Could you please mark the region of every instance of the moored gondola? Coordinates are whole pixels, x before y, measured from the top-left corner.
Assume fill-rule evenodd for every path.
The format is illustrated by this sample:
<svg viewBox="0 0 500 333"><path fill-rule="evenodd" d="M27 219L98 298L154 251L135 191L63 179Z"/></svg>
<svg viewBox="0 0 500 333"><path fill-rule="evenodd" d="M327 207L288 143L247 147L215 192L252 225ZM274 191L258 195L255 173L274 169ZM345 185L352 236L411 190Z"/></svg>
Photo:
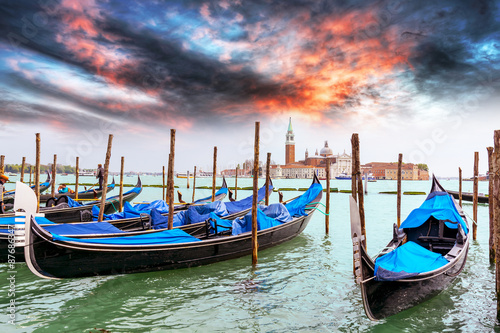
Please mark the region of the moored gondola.
<svg viewBox="0 0 500 333"><path fill-rule="evenodd" d="M73 191L73 193L65 192L67 193L57 193L53 196L50 194L44 194L40 196L40 202L46 203L46 206L49 207L55 205L60 197L68 197L75 200L76 195ZM96 189L90 188L90 189L78 192L78 200L88 200L97 199L101 197L103 193L103 189ZM107 186L107 194L115 189L115 181L114 176L112 183ZM50 202L55 203L50 205ZM49 202L50 198L52 200Z"/></svg>
<svg viewBox="0 0 500 333"><path fill-rule="evenodd" d="M15 198L15 190L12 190L4 192L4 203L6 206L6 210L8 210L12 208ZM47 177L45 181L39 184L39 189L40 193L42 193L48 189L52 184L52 180L49 172L47 172ZM33 190L35 189L35 185L32 185L31 188Z"/></svg>
<svg viewBox="0 0 500 333"><path fill-rule="evenodd" d="M419 208L412 211L399 229L394 225L393 238L380 254L371 259L363 245L358 207L355 201L351 196L351 228L353 244L356 282L360 284L365 314L372 320L379 320L395 314L421 303L439 293L458 276L464 267L466 262L469 244L468 225L467 220L462 210L434 177L430 193L424 202Z"/></svg>
<svg viewBox="0 0 500 333"><path fill-rule="evenodd" d="M469 192L462 192L462 200L464 201L473 202L473 198L474 194ZM489 203L489 196L482 194L478 194L478 203ZM458 191L454 191L448 190L446 191L454 197L454 198L458 200L460 195Z"/></svg>
<svg viewBox="0 0 500 333"><path fill-rule="evenodd" d="M251 231L244 231L238 234L234 230L228 234L228 231L220 232L212 229L206 237L194 237L179 229L160 231L145 235L83 240L64 237L48 232L39 226L32 218L26 220L26 240L25 255L28 266L33 273L43 278L61 278L130 273L172 269L202 265L239 257L250 254L252 250ZM313 184L302 196L289 203L286 207L281 204L289 214L285 222L266 215L259 209L258 218L259 227L258 234L259 249L265 249L282 243L293 238L302 232L307 225L322 196L322 188L316 177Z"/></svg>

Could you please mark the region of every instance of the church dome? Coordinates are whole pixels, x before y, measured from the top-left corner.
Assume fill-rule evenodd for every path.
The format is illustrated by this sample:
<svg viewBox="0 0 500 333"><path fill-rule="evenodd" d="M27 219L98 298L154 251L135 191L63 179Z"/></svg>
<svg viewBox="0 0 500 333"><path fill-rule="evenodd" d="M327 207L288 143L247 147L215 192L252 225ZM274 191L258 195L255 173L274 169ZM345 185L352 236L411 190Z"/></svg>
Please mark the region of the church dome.
<svg viewBox="0 0 500 333"><path fill-rule="evenodd" d="M329 142L325 141L325 145L320 151L320 155L323 156L328 156L333 155L333 153L332 149L328 147L328 143Z"/></svg>

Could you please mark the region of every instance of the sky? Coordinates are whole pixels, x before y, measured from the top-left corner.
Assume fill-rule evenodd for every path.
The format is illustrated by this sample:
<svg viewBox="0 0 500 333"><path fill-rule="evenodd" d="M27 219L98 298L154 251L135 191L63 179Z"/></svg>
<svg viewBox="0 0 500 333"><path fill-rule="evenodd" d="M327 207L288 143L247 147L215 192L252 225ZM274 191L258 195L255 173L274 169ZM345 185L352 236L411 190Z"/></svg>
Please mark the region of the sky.
<svg viewBox="0 0 500 333"><path fill-rule="evenodd" d="M326 140L335 153L351 152L351 134L359 132L362 163L397 161L398 154L403 153L403 162L426 163L437 176L458 176L459 166L466 176L472 176L475 150L480 153L480 174L487 171L486 147L493 145L493 131L500 128L500 10L498 1L447 0L435 1L260 0L184 1L46 0L32 1L6 0L0 7L0 149L7 164L20 162L24 155L31 164L35 162L35 133L41 133L42 164L50 163L57 153L58 163L74 165L78 155L81 167L92 168L104 161L109 133L114 135L110 170L119 171L121 155L125 157L125 170L160 172L167 163L170 143L170 129L176 129L175 170L181 172L198 168L211 171L214 145L218 148L219 169L232 168L253 156L255 122L260 122L261 160L270 152L273 161L283 165L285 157L284 142L290 116L295 135L297 159L322 148Z"/></svg>

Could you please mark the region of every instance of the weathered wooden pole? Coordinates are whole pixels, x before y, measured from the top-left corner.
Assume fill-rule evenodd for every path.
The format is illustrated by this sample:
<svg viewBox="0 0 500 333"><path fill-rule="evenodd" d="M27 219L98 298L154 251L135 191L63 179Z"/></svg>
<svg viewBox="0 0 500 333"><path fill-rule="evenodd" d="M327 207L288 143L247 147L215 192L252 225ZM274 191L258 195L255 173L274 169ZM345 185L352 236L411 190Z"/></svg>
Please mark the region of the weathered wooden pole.
<svg viewBox="0 0 500 333"><path fill-rule="evenodd" d="M196 166L194 166L193 182L193 187L192 200L193 204L195 200L195 190L196 174Z"/></svg>
<svg viewBox="0 0 500 333"><path fill-rule="evenodd" d="M189 180L190 176L190 172L191 171L187 170L187 188L189 189L190 188L190 184Z"/></svg>
<svg viewBox="0 0 500 333"><path fill-rule="evenodd" d="M255 122L255 131L254 154L253 182L252 214L252 266L257 266L258 254L257 221L257 215L258 193L258 184L259 162L259 152L260 126L260 122Z"/></svg>
<svg viewBox="0 0 500 333"><path fill-rule="evenodd" d="M237 164L235 171L235 178L234 195L234 200L237 200L237 183L238 177L239 167Z"/></svg>
<svg viewBox="0 0 500 333"><path fill-rule="evenodd" d="M495 130L494 135L494 142L493 165L493 175L489 175L494 177L493 188L493 192L489 195L493 197L494 220L495 232L495 244L496 278L496 289L497 311L497 320L500 320L500 130Z"/></svg>
<svg viewBox="0 0 500 333"><path fill-rule="evenodd" d="M75 200L78 200L78 196L79 178L79 158L77 155L76 159L75 174Z"/></svg>
<svg viewBox="0 0 500 333"><path fill-rule="evenodd" d="M32 182L32 174L33 172L32 167L30 164L29 171L29 175L30 173L29 180L29 185L31 188Z"/></svg>
<svg viewBox="0 0 500 333"><path fill-rule="evenodd" d="M357 200L360 218L361 230L362 234L364 237L363 244L366 249L366 236L365 221L364 206L363 187L361 174L360 167L360 156L359 137L357 133L353 133L351 140L352 146L353 164L353 179L357 179L357 185L355 181L352 182L353 190L357 190ZM353 192L353 197L356 198L355 192Z"/></svg>
<svg viewBox="0 0 500 333"><path fill-rule="evenodd" d="M212 191L212 200L210 201L214 202L215 198L216 177L216 172L217 172L216 168L217 158L217 148L215 145L214 149L213 166L213 172Z"/></svg>
<svg viewBox="0 0 500 333"><path fill-rule="evenodd" d="M473 192L473 240L476 240L477 232L477 222L478 215L477 217L478 205L478 172L479 156L479 152L475 152L474 155L474 171Z"/></svg>
<svg viewBox="0 0 500 333"><path fill-rule="evenodd" d="M462 206L462 170L459 166L459 204L461 208Z"/></svg>
<svg viewBox="0 0 500 333"><path fill-rule="evenodd" d="M351 165L351 194L355 201L357 201L357 181L356 166L355 168L357 158L356 153L354 149L354 142L353 144L354 133L351 139L352 148Z"/></svg>
<svg viewBox="0 0 500 333"><path fill-rule="evenodd" d="M325 224L325 232L328 236L329 232L329 222L330 202L330 160L328 157L326 160L326 195Z"/></svg>
<svg viewBox="0 0 500 333"><path fill-rule="evenodd" d="M123 188L124 170L124 156L122 156L121 159L120 178L120 182L119 201L119 211L121 212L123 209Z"/></svg>
<svg viewBox="0 0 500 333"><path fill-rule="evenodd" d="M5 172L5 157L4 155L0 155L0 174L6 173Z"/></svg>
<svg viewBox="0 0 500 333"><path fill-rule="evenodd" d="M495 234L494 215L493 191L494 184L493 169L493 153L494 147L487 147L488 159L488 164L489 186L488 190L489 208L489 256L490 264L493 264L495 261L495 241L494 236Z"/></svg>
<svg viewBox="0 0 500 333"><path fill-rule="evenodd" d="M170 148L169 169L169 175L170 183L168 187L169 214L168 223L168 229L173 229L174 206L174 170L175 148L175 136L176 130L171 128L170 144Z"/></svg>
<svg viewBox="0 0 500 333"><path fill-rule="evenodd" d="M165 183L165 166L163 166L162 169L162 191L163 189L162 196L162 200L165 200L166 202Z"/></svg>
<svg viewBox="0 0 500 333"><path fill-rule="evenodd" d="M111 158L111 152L113 136L114 135L110 134L109 133L107 150L106 154L104 167L103 184L102 194L98 218L98 222L102 222L105 208L106 197L107 193L108 175L110 156Z"/></svg>
<svg viewBox="0 0 500 333"><path fill-rule="evenodd" d="M24 182L24 173L25 173L24 171L25 167L26 157L22 157L22 164L21 169L20 182Z"/></svg>
<svg viewBox="0 0 500 333"><path fill-rule="evenodd" d="M35 188L35 192L37 199L37 213L39 212L40 196L40 190L39 186L40 172L40 133L36 133L36 159L34 175Z"/></svg>
<svg viewBox="0 0 500 333"><path fill-rule="evenodd" d="M402 184L402 159L403 155L401 153L399 154L398 163L397 186L397 227L399 228L401 224L401 204Z"/></svg>
<svg viewBox="0 0 500 333"><path fill-rule="evenodd" d="M271 153L269 152L267 153L266 170L266 176L265 187L266 191L265 192L265 205L268 206L269 204L269 189L270 173L270 169Z"/></svg>
<svg viewBox="0 0 500 333"><path fill-rule="evenodd" d="M166 183L165 201L168 205L169 200L170 188L170 176L171 162L172 162L170 153L169 152L167 166L166 172L167 172L166 178L167 176Z"/></svg>
<svg viewBox="0 0 500 333"><path fill-rule="evenodd" d="M56 176L57 171L56 167L57 163L57 156L58 155L54 154L54 159L52 167L52 178L51 193L52 197L55 197Z"/></svg>

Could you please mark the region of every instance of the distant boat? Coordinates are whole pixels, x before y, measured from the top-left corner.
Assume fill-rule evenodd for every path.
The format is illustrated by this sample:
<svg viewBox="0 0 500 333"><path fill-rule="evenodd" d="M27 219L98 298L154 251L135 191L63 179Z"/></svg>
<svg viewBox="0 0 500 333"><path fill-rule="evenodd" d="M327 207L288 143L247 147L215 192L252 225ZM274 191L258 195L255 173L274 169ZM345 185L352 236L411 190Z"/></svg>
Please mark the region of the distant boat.
<svg viewBox="0 0 500 333"><path fill-rule="evenodd" d="M182 178L186 179L187 177L187 173L177 173L176 176L178 178ZM189 178L193 178L193 175L191 174L190 173Z"/></svg>
<svg viewBox="0 0 500 333"><path fill-rule="evenodd" d="M8 173L8 176L13 177L18 175L15 173Z"/></svg>
<svg viewBox="0 0 500 333"><path fill-rule="evenodd" d="M79 176L94 176L96 175L95 170L91 169L84 169L79 171Z"/></svg>
<svg viewBox="0 0 500 333"><path fill-rule="evenodd" d="M335 177L336 179L341 180L351 180L352 178L351 176L346 174L347 173L341 173L339 176ZM371 174L369 174L368 177L368 181L371 182L377 182L376 177L375 177ZM363 180L365 179L365 175L363 175Z"/></svg>

